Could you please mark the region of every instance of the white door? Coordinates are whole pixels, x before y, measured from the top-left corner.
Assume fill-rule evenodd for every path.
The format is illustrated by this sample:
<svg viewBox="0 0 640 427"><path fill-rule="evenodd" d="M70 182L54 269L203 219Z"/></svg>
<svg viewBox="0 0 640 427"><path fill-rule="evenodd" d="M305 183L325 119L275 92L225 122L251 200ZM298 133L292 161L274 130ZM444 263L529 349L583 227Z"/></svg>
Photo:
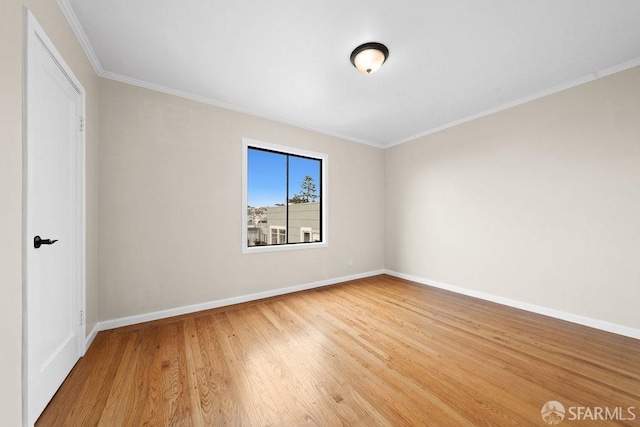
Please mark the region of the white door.
<svg viewBox="0 0 640 427"><path fill-rule="evenodd" d="M83 113L83 90L31 14L27 12L26 120L25 193L25 305L27 424L32 426L84 351L83 303L84 277L84 194L84 156L81 117Z"/></svg>

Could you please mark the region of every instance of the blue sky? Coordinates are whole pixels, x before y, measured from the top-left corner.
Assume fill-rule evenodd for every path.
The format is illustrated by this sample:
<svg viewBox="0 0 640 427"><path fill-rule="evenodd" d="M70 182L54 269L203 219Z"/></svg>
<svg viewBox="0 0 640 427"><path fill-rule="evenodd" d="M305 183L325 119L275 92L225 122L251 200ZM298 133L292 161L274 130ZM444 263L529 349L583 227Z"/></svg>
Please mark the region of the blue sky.
<svg viewBox="0 0 640 427"><path fill-rule="evenodd" d="M255 207L272 206L278 203L286 204L286 188L287 156L282 154L253 149L248 149L248 205ZM289 156L289 169L290 179L289 183L290 197L300 192L300 185L306 175L311 176L316 184L316 194L319 194L320 161L293 156Z"/></svg>

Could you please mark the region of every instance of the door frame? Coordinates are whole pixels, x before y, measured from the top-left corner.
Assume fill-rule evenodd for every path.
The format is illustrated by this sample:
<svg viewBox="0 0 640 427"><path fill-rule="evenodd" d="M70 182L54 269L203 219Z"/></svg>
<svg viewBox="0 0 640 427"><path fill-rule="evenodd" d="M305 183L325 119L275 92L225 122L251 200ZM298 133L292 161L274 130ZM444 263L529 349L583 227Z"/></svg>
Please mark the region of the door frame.
<svg viewBox="0 0 640 427"><path fill-rule="evenodd" d="M29 310L28 303L29 287L28 266L29 268L28 250L33 243L29 228L29 208L28 204L29 190L28 174L29 170L28 98L29 64L29 52L36 43L44 46L58 66L78 92L81 98L80 114L84 121L86 107L85 90L70 68L29 9L24 8L23 21L24 34L23 39L23 171L22 179L23 197L23 220L22 231L23 237L22 260L23 282L22 305L23 311L22 368L22 401L23 425L30 426L29 414L28 339L29 330L28 326ZM78 358L82 357L86 350L86 215L85 194L86 190L85 127L81 131L79 118L74 151L75 165L74 201L73 205L74 253L77 260L74 264L75 292L76 298L75 305L78 309L77 333L79 337L78 343Z"/></svg>

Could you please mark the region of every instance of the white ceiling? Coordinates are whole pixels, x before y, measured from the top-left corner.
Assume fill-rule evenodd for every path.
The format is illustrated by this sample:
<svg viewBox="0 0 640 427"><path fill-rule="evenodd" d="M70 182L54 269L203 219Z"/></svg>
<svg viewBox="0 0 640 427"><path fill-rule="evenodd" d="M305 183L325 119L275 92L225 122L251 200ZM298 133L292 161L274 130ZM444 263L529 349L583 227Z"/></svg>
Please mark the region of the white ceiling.
<svg viewBox="0 0 640 427"><path fill-rule="evenodd" d="M365 143L387 146L596 77L595 72L607 73L640 64L640 0L350 0L267 0L59 0L100 75L184 96ZM383 43L390 49L389 59L377 73L369 76L357 72L348 59L353 48L370 40Z"/></svg>

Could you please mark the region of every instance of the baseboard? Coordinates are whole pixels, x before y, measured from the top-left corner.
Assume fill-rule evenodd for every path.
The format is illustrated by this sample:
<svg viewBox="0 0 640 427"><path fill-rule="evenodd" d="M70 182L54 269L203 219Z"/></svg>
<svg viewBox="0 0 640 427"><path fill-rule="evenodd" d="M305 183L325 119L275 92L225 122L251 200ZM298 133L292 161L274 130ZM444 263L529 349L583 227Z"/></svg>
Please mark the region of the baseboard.
<svg viewBox="0 0 640 427"><path fill-rule="evenodd" d="M468 296L535 313L593 328L637 339L640 339L640 330L608 322L590 318L545 307L497 296L490 294L423 278L389 270L384 270L384 273L393 276L421 284L438 288Z"/></svg>
<svg viewBox="0 0 640 427"><path fill-rule="evenodd" d="M85 343L84 352L89 348L96 336L99 331L99 323L97 323L86 337L85 339Z"/></svg>
<svg viewBox="0 0 640 427"><path fill-rule="evenodd" d="M385 270L377 270L368 272L351 275L283 288L240 296L212 301L142 314L133 316L123 317L99 322L94 329L95 333L102 331L135 324L182 315L210 309L222 307L291 293L316 288L354 280L383 274Z"/></svg>

